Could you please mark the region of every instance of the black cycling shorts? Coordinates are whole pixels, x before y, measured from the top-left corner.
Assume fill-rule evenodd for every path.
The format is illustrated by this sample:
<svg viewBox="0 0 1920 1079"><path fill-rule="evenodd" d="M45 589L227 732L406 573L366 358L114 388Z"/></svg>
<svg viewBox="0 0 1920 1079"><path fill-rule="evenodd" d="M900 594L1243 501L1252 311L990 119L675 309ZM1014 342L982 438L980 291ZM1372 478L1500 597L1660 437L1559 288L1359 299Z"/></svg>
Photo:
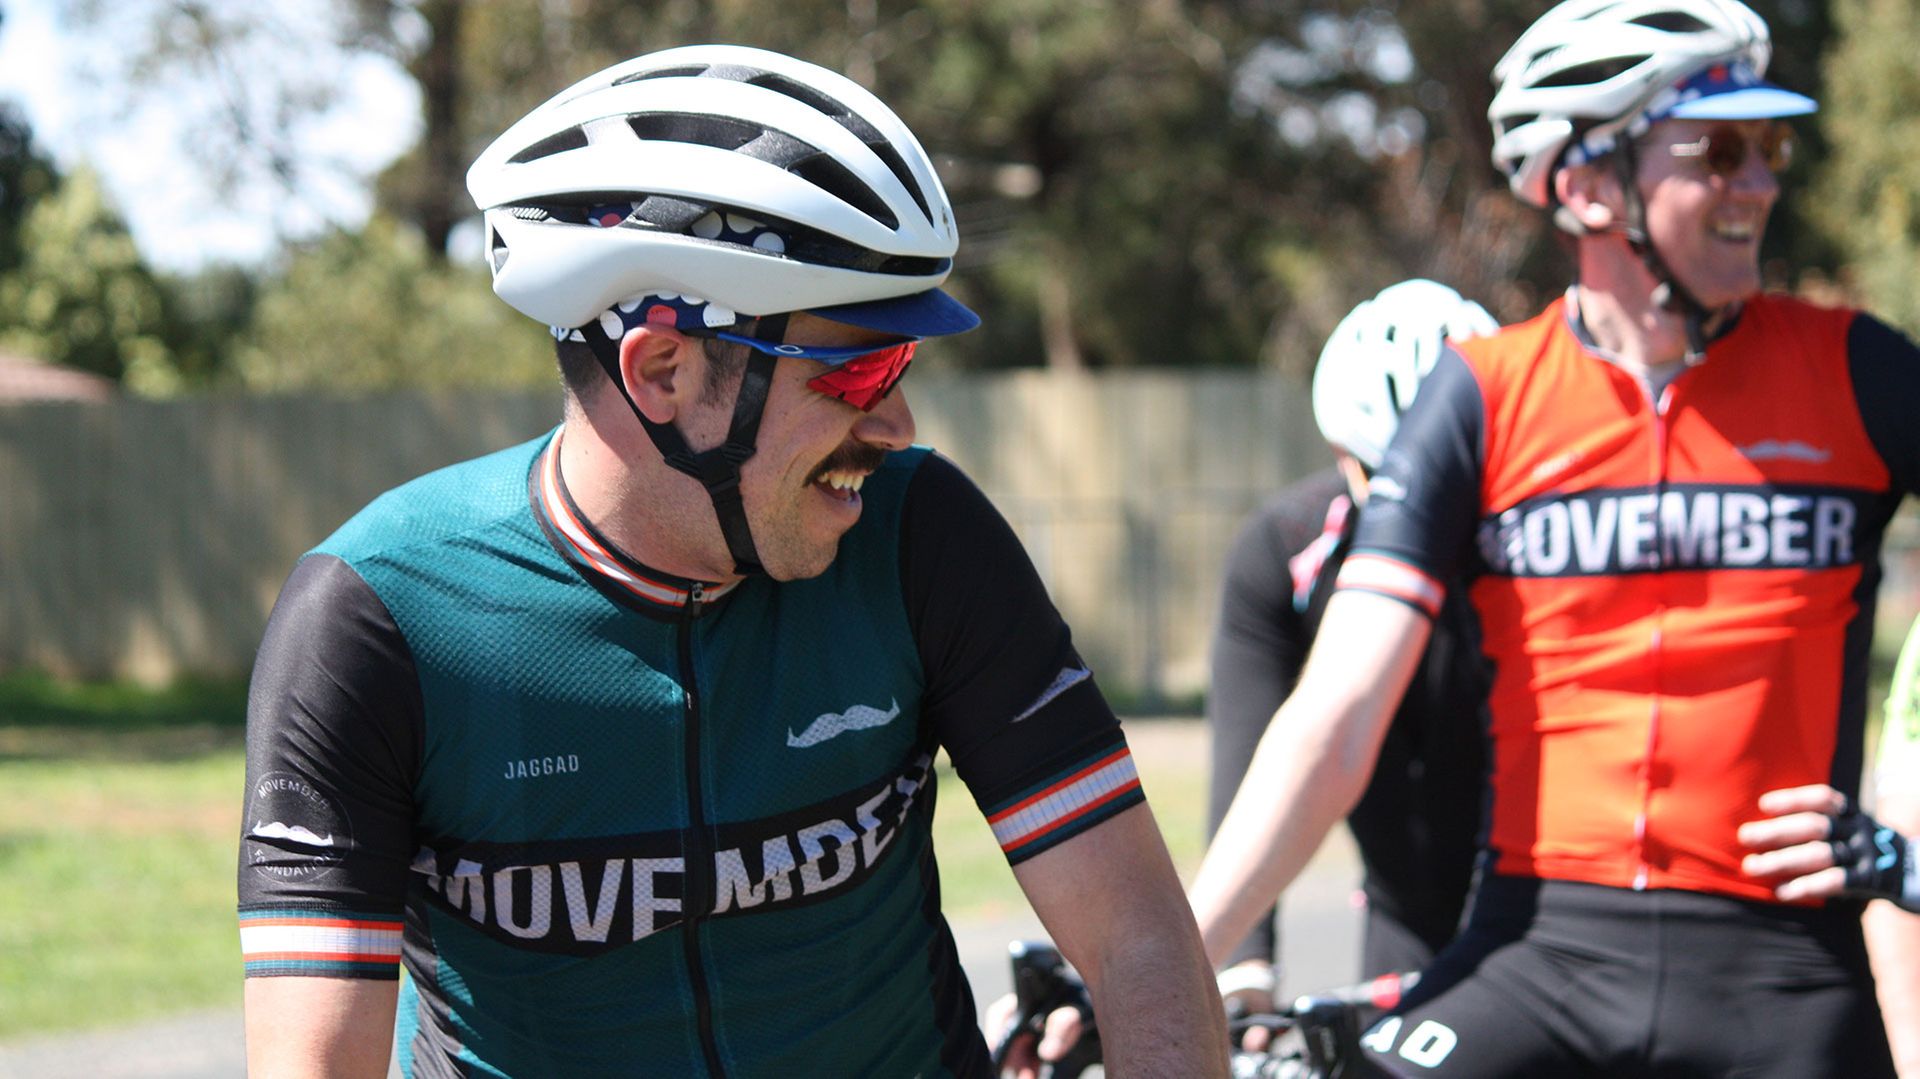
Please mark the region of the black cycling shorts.
<svg viewBox="0 0 1920 1079"><path fill-rule="evenodd" d="M1581 883L1493 877L1483 882L1462 935L1439 955L1399 1010L1375 1024L1362 1038L1364 1056L1374 1075L1434 1077L1767 1077L1873 1079L1894 1074L1854 902L1815 908L1787 906L1677 890L1636 891Z"/></svg>

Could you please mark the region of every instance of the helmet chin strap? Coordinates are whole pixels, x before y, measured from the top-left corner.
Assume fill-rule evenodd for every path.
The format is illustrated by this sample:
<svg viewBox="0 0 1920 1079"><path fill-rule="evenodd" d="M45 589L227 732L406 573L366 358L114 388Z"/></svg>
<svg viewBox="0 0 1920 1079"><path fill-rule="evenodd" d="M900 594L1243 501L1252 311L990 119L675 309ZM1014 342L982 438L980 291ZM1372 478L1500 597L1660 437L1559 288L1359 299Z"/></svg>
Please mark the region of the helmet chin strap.
<svg viewBox="0 0 1920 1079"><path fill-rule="evenodd" d="M757 434L769 393L777 357L755 350L748 350L745 372L735 401L728 436L721 445L696 454L674 424L653 422L638 409L620 374L617 343L604 343L604 337L589 342L598 360L668 465L700 482L714 505L717 520L738 574L746 575L763 571L749 527L740 490L740 467L755 454ZM776 342L785 335L787 314L761 317L754 333Z"/></svg>
<svg viewBox="0 0 1920 1079"><path fill-rule="evenodd" d="M1622 137L1613 156L1627 211L1625 225L1620 231L1657 283L1651 297L1657 305L1682 317L1686 344L1685 363L1691 368L1704 360L1706 349L1705 324L1715 314L1679 283L1658 252L1647 229L1645 204L1637 185L1637 155L1633 141Z"/></svg>

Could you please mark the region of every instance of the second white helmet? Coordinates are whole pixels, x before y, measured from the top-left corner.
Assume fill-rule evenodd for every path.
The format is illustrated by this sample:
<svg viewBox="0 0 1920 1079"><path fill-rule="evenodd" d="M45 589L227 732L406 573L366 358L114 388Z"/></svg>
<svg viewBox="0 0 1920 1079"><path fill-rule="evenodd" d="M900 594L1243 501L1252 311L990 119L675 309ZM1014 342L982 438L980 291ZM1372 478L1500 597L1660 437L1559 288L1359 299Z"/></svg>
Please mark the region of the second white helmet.
<svg viewBox="0 0 1920 1079"><path fill-rule="evenodd" d="M1507 175L1511 189L1523 201L1542 208L1549 206L1551 174L1571 145L1580 139L1602 152L1663 90L1714 63L1739 61L1757 76L1764 75L1772 52L1766 23L1738 0L1565 0L1541 16L1498 61L1492 75L1498 89L1487 113L1494 131L1493 163Z"/></svg>
<svg viewBox="0 0 1920 1079"><path fill-rule="evenodd" d="M1340 321L1324 346L1313 377L1312 396L1315 417L1324 439L1351 454L1370 469L1378 468L1401 417L1413 401L1421 381L1430 373L1448 338L1462 339L1494 333L1499 324L1484 308L1445 285L1426 279L1413 279L1390 286L1371 299L1360 303Z"/></svg>

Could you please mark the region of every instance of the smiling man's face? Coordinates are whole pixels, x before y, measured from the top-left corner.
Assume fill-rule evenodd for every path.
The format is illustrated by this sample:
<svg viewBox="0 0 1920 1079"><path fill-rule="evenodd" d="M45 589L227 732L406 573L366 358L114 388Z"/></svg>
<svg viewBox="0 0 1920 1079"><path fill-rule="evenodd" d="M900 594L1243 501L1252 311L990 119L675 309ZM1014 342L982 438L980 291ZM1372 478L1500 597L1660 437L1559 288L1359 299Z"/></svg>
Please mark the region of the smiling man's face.
<svg viewBox="0 0 1920 1079"><path fill-rule="evenodd" d="M765 572L776 580L802 579L823 573L836 555L840 538L858 521L863 505L858 488L889 452L910 446L915 430L913 416L898 386L868 412L816 391L806 382L826 369L824 363L783 356L777 360L766 408L759 428L756 454L742 466L741 492L751 532ZM845 346L887 343L886 335L797 313L791 320L784 340L800 345Z"/></svg>
<svg viewBox="0 0 1920 1079"><path fill-rule="evenodd" d="M1779 195L1779 183L1755 144L1776 122L1767 120L1745 121L1670 119L1657 123L1641 141L1639 181L1645 203L1647 230L1658 252L1679 283L1711 310L1749 297L1760 290L1759 251L1770 213ZM1745 139L1747 149L1737 168L1724 175L1713 172L1701 151L1704 138L1724 139L1736 133Z"/></svg>

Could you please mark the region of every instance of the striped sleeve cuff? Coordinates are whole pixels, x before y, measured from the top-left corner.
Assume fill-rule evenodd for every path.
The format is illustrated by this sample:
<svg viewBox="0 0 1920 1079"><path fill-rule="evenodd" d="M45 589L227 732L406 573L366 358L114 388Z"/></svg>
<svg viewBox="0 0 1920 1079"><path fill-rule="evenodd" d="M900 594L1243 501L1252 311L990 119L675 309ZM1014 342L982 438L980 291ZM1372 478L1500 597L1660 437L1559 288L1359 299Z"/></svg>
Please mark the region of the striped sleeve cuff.
<svg viewBox="0 0 1920 1079"><path fill-rule="evenodd" d="M306 976L390 979L398 978L403 923L399 917L323 909L273 908L240 912L241 948L247 977L301 975Z"/></svg>
<svg viewBox="0 0 1920 1079"><path fill-rule="evenodd" d="M1127 745L1122 742L1076 762L1008 800L986 810L989 823L1010 864L1017 864L1145 800Z"/></svg>
<svg viewBox="0 0 1920 1079"><path fill-rule="evenodd" d="M1399 600L1423 612L1430 618L1437 617L1445 597L1445 588L1439 581L1405 562L1383 555L1356 552L1345 560L1336 579L1336 590L1351 589L1370 592Z"/></svg>

